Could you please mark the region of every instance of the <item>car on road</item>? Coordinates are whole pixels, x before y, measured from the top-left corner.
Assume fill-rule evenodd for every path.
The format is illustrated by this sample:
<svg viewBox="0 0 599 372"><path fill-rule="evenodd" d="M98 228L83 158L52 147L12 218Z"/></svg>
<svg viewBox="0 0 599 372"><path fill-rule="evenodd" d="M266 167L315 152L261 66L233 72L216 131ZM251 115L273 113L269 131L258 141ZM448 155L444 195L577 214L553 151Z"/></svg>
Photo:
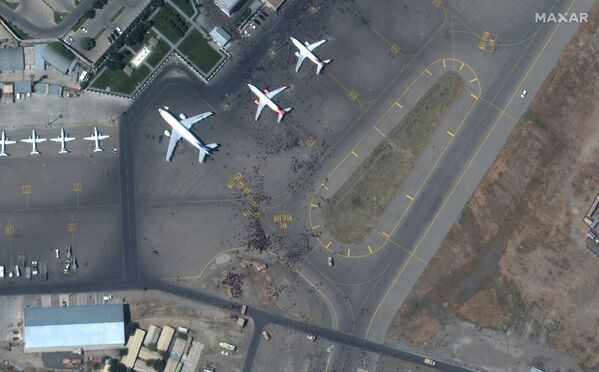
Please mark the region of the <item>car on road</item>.
<svg viewBox="0 0 599 372"><path fill-rule="evenodd" d="M429 365L434 366L436 365L436 361L433 360L428 358L425 358L424 361L425 364Z"/></svg>
<svg viewBox="0 0 599 372"><path fill-rule="evenodd" d="M0 266L0 278L4 278L4 273L5 269L4 271L4 266Z"/></svg>
<svg viewBox="0 0 599 372"><path fill-rule="evenodd" d="M89 32L88 31L85 27L81 27L81 31L85 33Z"/></svg>
<svg viewBox="0 0 599 372"><path fill-rule="evenodd" d="M262 334L265 340L267 341L271 339L271 338L270 334L266 331L263 331Z"/></svg>
<svg viewBox="0 0 599 372"><path fill-rule="evenodd" d="M528 93L526 89L522 91L520 96L521 98L525 98L525 97L527 94Z"/></svg>

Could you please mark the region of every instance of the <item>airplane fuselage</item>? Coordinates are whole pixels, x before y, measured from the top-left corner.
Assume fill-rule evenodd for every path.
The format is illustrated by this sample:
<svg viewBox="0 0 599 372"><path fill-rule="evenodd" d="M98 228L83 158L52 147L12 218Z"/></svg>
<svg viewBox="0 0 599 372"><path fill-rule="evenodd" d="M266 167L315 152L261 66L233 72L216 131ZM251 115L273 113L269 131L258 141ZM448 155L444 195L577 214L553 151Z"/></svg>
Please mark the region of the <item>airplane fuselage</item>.
<svg viewBox="0 0 599 372"><path fill-rule="evenodd" d="M317 56L298 40L293 37L291 37L291 39L294 45L299 49L299 53L302 54L308 58L313 62L316 64L320 65L324 65L324 62L320 60Z"/></svg>
<svg viewBox="0 0 599 372"><path fill-rule="evenodd" d="M173 114L166 110L160 108L158 111L163 118L172 129L172 130L177 132L181 137L198 149L208 152L212 151L206 147L204 143L197 138L191 131L181 124L181 123Z"/></svg>
<svg viewBox="0 0 599 372"><path fill-rule="evenodd" d="M279 114L284 114L284 111L258 88L251 84L248 84L251 90L258 98L259 99L254 102L257 104L261 101L265 103L271 109Z"/></svg>

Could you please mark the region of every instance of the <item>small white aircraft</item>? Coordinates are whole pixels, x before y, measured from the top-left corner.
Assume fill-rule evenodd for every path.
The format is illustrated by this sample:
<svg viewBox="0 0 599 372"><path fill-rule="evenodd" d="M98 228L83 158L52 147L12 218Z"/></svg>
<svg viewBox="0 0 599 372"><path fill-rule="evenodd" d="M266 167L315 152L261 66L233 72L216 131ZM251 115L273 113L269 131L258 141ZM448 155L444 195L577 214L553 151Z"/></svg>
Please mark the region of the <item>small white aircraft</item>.
<svg viewBox="0 0 599 372"><path fill-rule="evenodd" d="M104 151L100 146L100 140L102 140L111 137L108 135L102 135L99 131L97 127L94 127L94 131L91 137L84 137L84 140L93 141L95 142L95 147L93 151L96 152L100 152Z"/></svg>
<svg viewBox="0 0 599 372"><path fill-rule="evenodd" d="M8 138L6 136L4 131L1 132L0 143L0 156L1 156L5 157L9 155L6 152L6 146L11 144L15 144L16 142L17 141L8 140Z"/></svg>
<svg viewBox="0 0 599 372"><path fill-rule="evenodd" d="M307 57L313 62L317 65L317 74L319 74L325 65L331 62L331 59L323 60L319 59L312 51L327 41L325 40L321 40L315 43L311 44L307 42L303 44L298 40L291 36L290 38L292 42L299 50L299 52L295 52L295 54L298 58L295 71L298 72L305 58Z"/></svg>
<svg viewBox="0 0 599 372"><path fill-rule="evenodd" d="M60 154L66 153L70 153L69 152L66 148L66 142L68 142L76 139L76 138L68 136L63 128L61 128L60 132L60 136L55 138L51 138L50 141L56 142L60 142L61 143L61 147L59 151Z"/></svg>
<svg viewBox="0 0 599 372"><path fill-rule="evenodd" d="M249 83L248 86L253 93L259 98L253 102L258 106L255 118L256 122L260 116L262 111L266 105L278 114L278 123L280 123L283 117L287 112L291 111L291 108L282 109L276 104L271 99L284 90L289 87L285 86L269 92L266 88L263 92L255 86Z"/></svg>
<svg viewBox="0 0 599 372"><path fill-rule="evenodd" d="M171 131L165 130L164 134L170 138L166 156L166 161L171 161L178 141L182 138L199 150L199 162L204 163L207 156L220 146L216 143L204 144L191 130L194 124L212 115L212 112L208 112L196 115L188 118L183 114L179 114L179 118L169 111L169 107L165 105L164 109L159 108L158 111L162 117L172 129Z"/></svg>
<svg viewBox="0 0 599 372"><path fill-rule="evenodd" d="M40 138L36 133L35 129L32 129L32 135L27 139L21 139L22 142L32 144L32 150L29 154L35 155L39 154L39 152L37 148L37 144L41 142L44 142L48 139L44 138Z"/></svg>

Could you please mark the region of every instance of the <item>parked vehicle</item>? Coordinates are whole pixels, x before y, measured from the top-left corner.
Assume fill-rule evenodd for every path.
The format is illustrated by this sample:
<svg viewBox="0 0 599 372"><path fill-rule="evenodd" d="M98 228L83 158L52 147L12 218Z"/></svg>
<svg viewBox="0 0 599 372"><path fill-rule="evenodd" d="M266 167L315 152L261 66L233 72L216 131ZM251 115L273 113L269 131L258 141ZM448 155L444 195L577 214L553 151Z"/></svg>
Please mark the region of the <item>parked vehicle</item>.
<svg viewBox="0 0 599 372"><path fill-rule="evenodd" d="M81 31L85 33L89 32L88 31L85 27L81 27Z"/></svg>
<svg viewBox="0 0 599 372"><path fill-rule="evenodd" d="M4 266L0 266L0 279L3 278L4 278Z"/></svg>
<svg viewBox="0 0 599 372"><path fill-rule="evenodd" d="M121 28L120 27L116 27L115 31L116 31L118 36L120 36L122 33L123 32Z"/></svg>
<svg viewBox="0 0 599 372"><path fill-rule="evenodd" d="M270 334L266 331L263 331L262 334L265 340L267 341L271 339L271 338Z"/></svg>
<svg viewBox="0 0 599 372"><path fill-rule="evenodd" d="M32 275L34 276L38 275L39 271L39 265L38 261L33 261L31 262L32 270Z"/></svg>
<svg viewBox="0 0 599 372"><path fill-rule="evenodd" d="M60 259L60 253L59 249L55 249L55 254L57 259Z"/></svg>

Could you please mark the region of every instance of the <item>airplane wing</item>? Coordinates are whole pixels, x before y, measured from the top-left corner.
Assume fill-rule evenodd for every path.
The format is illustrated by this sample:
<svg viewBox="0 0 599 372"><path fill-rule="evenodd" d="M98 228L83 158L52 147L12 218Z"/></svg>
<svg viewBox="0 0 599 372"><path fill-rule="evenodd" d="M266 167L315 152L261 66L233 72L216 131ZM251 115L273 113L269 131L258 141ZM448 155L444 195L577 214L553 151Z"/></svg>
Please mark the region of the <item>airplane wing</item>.
<svg viewBox="0 0 599 372"><path fill-rule="evenodd" d="M179 141L181 137L178 132L177 132L173 130L169 138L169 143L167 151L166 158L167 161L171 161L173 154L178 142Z"/></svg>
<svg viewBox="0 0 599 372"><path fill-rule="evenodd" d="M258 105L255 117L256 122L259 118L261 113L265 106L265 103L262 101L260 101Z"/></svg>
<svg viewBox="0 0 599 372"><path fill-rule="evenodd" d="M212 115L214 113L210 112L205 112L207 113L204 113L187 118L184 119L180 121L182 125L189 129L195 124L200 121Z"/></svg>
<svg viewBox="0 0 599 372"><path fill-rule="evenodd" d="M106 139L110 137L110 135L99 135L98 138L100 140Z"/></svg>
<svg viewBox="0 0 599 372"><path fill-rule="evenodd" d="M96 137L95 136L91 136L89 137L85 137L82 139L90 141L95 141L96 139Z"/></svg>
<svg viewBox="0 0 599 372"><path fill-rule="evenodd" d="M200 150L199 158L199 162L202 163L204 163L208 154L206 151L202 150Z"/></svg>
<svg viewBox="0 0 599 372"><path fill-rule="evenodd" d="M296 53L296 54L298 58L295 71L298 72L305 58L305 55L300 53Z"/></svg>
<svg viewBox="0 0 599 372"><path fill-rule="evenodd" d="M33 143L34 141L35 140L30 138L28 139L21 139L22 142L29 143Z"/></svg>
<svg viewBox="0 0 599 372"><path fill-rule="evenodd" d="M273 91L266 93L266 96L270 99L271 99L278 94L288 88L285 86L282 87L277 89Z"/></svg>
<svg viewBox="0 0 599 372"><path fill-rule="evenodd" d="M50 138L50 141L57 142L61 142L62 140L62 138L61 137L58 137L54 138ZM69 139L65 138L65 142L66 141Z"/></svg>
<svg viewBox="0 0 599 372"><path fill-rule="evenodd" d="M312 44L308 44L306 41L306 46L308 50L312 51L327 41L325 40L324 39Z"/></svg>
<svg viewBox="0 0 599 372"><path fill-rule="evenodd" d="M10 140L6 140L4 141L5 145L15 144L16 142L17 141Z"/></svg>

